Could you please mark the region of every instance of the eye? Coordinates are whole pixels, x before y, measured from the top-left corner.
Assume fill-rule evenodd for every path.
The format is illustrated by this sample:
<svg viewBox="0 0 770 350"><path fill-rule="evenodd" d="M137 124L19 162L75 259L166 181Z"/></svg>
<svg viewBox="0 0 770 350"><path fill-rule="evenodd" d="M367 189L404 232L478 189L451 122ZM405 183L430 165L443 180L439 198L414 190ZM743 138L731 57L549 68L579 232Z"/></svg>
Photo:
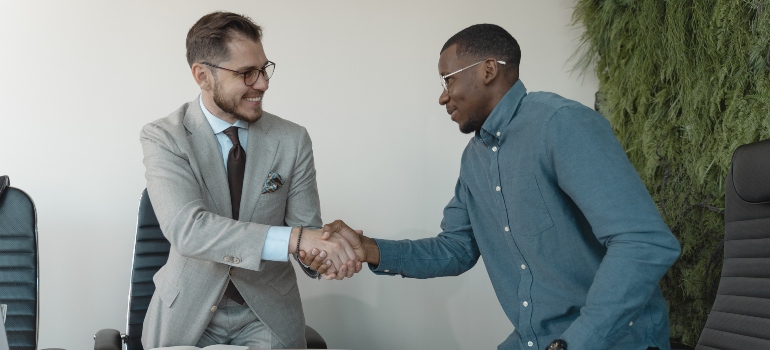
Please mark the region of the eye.
<svg viewBox="0 0 770 350"><path fill-rule="evenodd" d="M259 69L252 69L254 70L250 70L244 73L245 77L249 79L252 79L258 75L260 71Z"/></svg>

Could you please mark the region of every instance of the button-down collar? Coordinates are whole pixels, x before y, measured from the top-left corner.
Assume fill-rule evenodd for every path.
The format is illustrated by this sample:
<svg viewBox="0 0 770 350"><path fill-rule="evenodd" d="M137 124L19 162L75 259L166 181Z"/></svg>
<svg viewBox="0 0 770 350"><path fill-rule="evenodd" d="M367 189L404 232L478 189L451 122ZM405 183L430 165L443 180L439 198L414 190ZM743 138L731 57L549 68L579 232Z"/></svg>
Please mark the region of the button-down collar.
<svg viewBox="0 0 770 350"><path fill-rule="evenodd" d="M491 145L497 144L502 135L499 130L504 130L513 118L522 100L527 94L526 89L520 79L509 90L498 103L488 117L482 126L480 131L475 136L486 144Z"/></svg>

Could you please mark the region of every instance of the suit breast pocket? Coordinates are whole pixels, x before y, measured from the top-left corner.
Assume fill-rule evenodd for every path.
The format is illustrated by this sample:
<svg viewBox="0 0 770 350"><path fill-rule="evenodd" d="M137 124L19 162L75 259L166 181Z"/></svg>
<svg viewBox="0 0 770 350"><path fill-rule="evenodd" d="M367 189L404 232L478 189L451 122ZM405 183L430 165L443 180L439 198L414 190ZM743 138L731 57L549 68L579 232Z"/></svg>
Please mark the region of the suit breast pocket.
<svg viewBox="0 0 770 350"><path fill-rule="evenodd" d="M508 217L512 226L512 234L535 235L539 234L553 226L553 222L540 190L537 180L533 174L528 174L504 180L503 185L503 193L505 197L505 203L508 210Z"/></svg>

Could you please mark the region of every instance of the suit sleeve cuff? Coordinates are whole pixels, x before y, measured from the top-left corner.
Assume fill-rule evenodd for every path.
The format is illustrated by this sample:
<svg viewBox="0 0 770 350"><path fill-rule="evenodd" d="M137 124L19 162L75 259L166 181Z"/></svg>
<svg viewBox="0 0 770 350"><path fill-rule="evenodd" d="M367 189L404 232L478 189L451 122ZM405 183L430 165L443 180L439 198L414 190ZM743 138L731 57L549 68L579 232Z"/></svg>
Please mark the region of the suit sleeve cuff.
<svg viewBox="0 0 770 350"><path fill-rule="evenodd" d="M291 231L291 227L271 226L267 232L266 238L262 253L262 260L279 261L283 262L288 261L288 248Z"/></svg>

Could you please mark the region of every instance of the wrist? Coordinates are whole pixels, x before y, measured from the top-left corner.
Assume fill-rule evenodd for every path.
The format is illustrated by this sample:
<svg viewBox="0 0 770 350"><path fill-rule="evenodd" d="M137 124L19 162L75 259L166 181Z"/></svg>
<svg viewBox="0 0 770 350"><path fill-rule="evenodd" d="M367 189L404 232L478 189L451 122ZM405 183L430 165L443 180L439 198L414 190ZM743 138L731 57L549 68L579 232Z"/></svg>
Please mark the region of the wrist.
<svg viewBox="0 0 770 350"><path fill-rule="evenodd" d="M380 251L378 246L375 240L366 236L362 236L361 239L364 248L365 256L365 262L374 265L379 265L380 261Z"/></svg>
<svg viewBox="0 0 770 350"><path fill-rule="evenodd" d="M300 239L299 235L300 231L300 227L294 227L291 229L288 247L288 253L291 254L296 254L298 253L297 249Z"/></svg>
<svg viewBox="0 0 770 350"><path fill-rule="evenodd" d="M552 342L546 349L547 350L567 350L567 345L565 341L561 339L557 339Z"/></svg>

